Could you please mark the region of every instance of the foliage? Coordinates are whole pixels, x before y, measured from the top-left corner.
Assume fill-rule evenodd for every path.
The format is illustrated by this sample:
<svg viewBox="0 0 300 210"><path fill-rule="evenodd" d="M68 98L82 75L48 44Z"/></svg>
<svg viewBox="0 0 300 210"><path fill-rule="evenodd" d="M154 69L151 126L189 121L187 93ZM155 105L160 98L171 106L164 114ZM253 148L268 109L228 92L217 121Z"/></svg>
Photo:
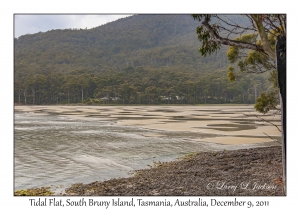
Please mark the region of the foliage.
<svg viewBox="0 0 300 210"><path fill-rule="evenodd" d="M236 80L234 79L236 78L233 71L233 67L231 66L228 67L228 72L227 76L228 78L231 82Z"/></svg>
<svg viewBox="0 0 300 210"><path fill-rule="evenodd" d="M197 27L198 38L202 44L200 50L201 54L205 56L219 50L221 45L228 45L227 57L230 63L235 65L239 68L241 72L254 73L263 73L267 71L273 71L270 75L270 81L274 83L274 89L268 93L263 92L261 96L258 99L255 107L260 112L265 113L271 109L274 109L278 103L277 94L278 89L274 79L274 70L276 70L275 59L275 46L276 36L280 35L286 35L286 16L281 14L269 15L256 14L250 15L224 15L202 14L194 14L193 18L201 22L201 26ZM234 71L234 67L229 65L227 77L230 81L234 81L236 78L238 73ZM244 22L240 23L242 19Z"/></svg>
<svg viewBox="0 0 300 210"><path fill-rule="evenodd" d="M256 110L260 112L265 114L266 113L270 110L274 110L276 109L276 105L279 103L278 100L278 93L277 91L273 91L268 93L262 92L260 95L257 99L257 102L254 107L256 108Z"/></svg>

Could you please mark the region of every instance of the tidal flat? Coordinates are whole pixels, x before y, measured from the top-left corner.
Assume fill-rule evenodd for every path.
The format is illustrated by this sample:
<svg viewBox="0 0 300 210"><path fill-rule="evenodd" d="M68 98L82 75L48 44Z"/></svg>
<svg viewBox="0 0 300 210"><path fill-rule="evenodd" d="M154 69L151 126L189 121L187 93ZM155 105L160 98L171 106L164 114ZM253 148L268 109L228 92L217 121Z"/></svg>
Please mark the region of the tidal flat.
<svg viewBox="0 0 300 210"><path fill-rule="evenodd" d="M75 183L90 183L94 181L102 181L120 177L130 177L134 171L146 168L156 162L172 161L179 157L195 152L201 152L231 150L278 145L273 139L280 140L282 135L275 126L261 121L261 117L280 127L280 116L264 115L256 112L252 106L15 106L14 152L15 166L15 190L46 186L52 186L58 188L65 188Z"/></svg>

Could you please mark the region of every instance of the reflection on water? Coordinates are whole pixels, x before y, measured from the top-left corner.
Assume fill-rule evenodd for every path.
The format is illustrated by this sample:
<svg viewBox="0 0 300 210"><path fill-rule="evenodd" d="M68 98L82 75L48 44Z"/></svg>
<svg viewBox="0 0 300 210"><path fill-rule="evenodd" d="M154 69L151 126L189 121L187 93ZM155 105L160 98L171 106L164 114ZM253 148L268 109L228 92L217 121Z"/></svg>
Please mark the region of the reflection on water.
<svg viewBox="0 0 300 210"><path fill-rule="evenodd" d="M44 116L35 115L27 113L15 112L14 149L14 170L15 190L20 189L53 185L58 186L62 184L65 187L77 182L87 183L95 181L102 181L106 179L130 176L130 171L138 169L145 168L154 161L168 161L173 160L180 156L191 152L230 148L230 146L218 146L208 143L189 140L196 136L203 135L200 137L212 137L215 135L184 132L151 131L146 129L135 127L118 125L112 121L97 121L79 120L56 115Z"/></svg>

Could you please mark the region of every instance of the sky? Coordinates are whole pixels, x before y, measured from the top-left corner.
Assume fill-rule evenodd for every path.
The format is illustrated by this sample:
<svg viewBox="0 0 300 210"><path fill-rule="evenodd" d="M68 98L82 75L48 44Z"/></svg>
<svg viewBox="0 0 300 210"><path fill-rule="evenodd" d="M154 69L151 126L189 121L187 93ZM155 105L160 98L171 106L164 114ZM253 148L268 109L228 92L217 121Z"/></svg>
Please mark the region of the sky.
<svg viewBox="0 0 300 210"><path fill-rule="evenodd" d="M118 19L123 18L130 15L90 15L92 14L84 15L78 14L73 15L67 14L62 15L60 14L14 14L14 37L17 38L21 36L21 35L38 33L39 32L45 32L54 29L62 29L75 28L90 29Z"/></svg>

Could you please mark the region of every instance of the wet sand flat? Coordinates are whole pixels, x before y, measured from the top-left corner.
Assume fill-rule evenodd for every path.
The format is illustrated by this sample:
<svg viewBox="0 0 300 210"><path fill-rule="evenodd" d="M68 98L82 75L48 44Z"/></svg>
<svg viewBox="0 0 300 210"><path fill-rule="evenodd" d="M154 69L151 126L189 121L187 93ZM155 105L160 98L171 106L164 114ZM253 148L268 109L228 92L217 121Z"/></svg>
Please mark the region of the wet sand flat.
<svg viewBox="0 0 300 210"><path fill-rule="evenodd" d="M149 129L148 135L157 135L154 131L187 132L211 134L216 134L220 136L213 138L193 139L207 142L211 142L221 144L247 144L260 143L272 141L268 136L280 140L281 134L276 127L267 123L261 121L260 117L265 119L280 127L280 116L276 116L270 115L266 116L256 112L252 105L246 106L225 106L15 106L15 112L26 112L30 114L45 115L55 115L64 116L76 119L107 121L113 121L118 124L128 126L135 126Z"/></svg>

